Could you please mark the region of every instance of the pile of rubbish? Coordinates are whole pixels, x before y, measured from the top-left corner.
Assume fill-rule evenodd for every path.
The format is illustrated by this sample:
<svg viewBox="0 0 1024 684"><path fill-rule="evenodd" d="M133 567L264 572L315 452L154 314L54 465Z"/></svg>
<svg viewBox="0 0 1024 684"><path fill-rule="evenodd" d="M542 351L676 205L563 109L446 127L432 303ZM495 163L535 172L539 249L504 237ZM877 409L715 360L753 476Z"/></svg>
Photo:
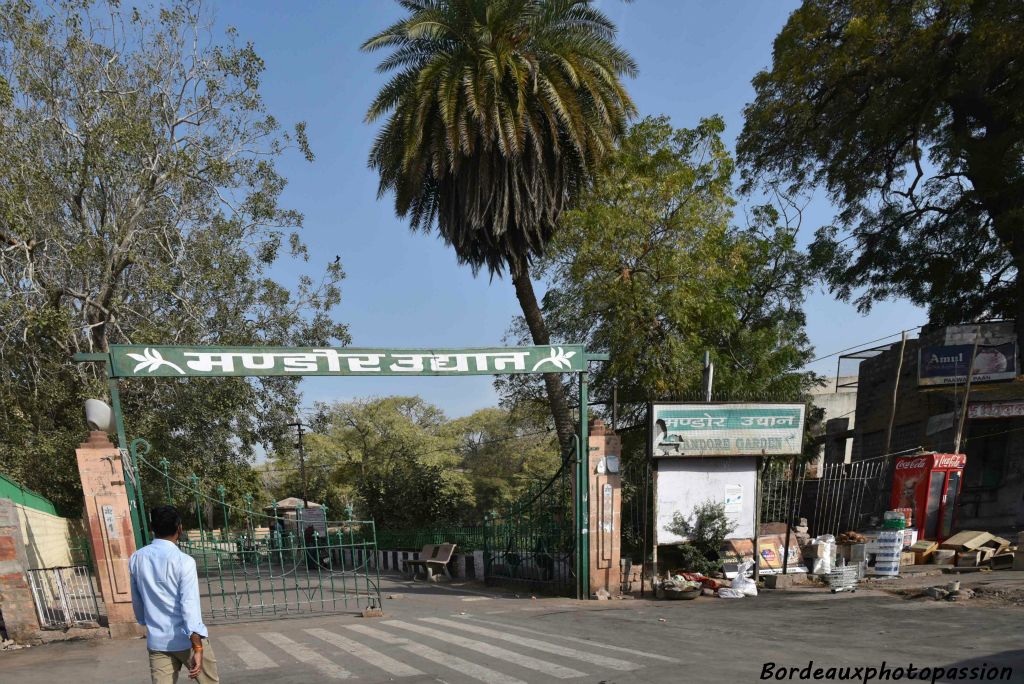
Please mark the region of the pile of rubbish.
<svg viewBox="0 0 1024 684"><path fill-rule="evenodd" d="M736 577L731 580L706 576L702 574L675 570L666 578L657 584L657 594L658 598L681 599L693 599L700 595L724 598L740 598L757 595L757 585L748 575L752 572L753 561L742 563Z"/></svg>

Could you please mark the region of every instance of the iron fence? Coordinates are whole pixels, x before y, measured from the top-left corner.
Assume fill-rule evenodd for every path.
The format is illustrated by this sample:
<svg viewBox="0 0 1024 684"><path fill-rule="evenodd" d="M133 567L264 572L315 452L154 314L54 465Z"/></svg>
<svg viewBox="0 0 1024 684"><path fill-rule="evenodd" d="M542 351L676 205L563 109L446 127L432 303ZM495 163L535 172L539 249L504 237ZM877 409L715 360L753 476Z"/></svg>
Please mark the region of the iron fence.
<svg viewBox="0 0 1024 684"><path fill-rule="evenodd" d="M489 584L523 585L539 592L563 595L571 593L575 588L575 532L573 528L572 479L563 467L547 482L533 487L518 501L502 513L485 516L484 571L485 581Z"/></svg>
<svg viewBox="0 0 1024 684"><path fill-rule="evenodd" d="M374 520L355 520L350 506L345 520L327 520L326 507L297 510L293 519L284 520L273 503L271 515L255 509L253 495L244 494L242 507L227 503L225 486L219 485L207 489L199 476L193 474L184 482L171 476L167 459L162 459L156 465L145 458L150 446L142 439L133 440L130 450L138 468L144 467L161 478L160 498L194 517L197 528L179 540L179 547L196 560L203 614L207 622L271 617L280 615L380 607L380 575L376 561L377 539ZM219 512L220 528L211 530L206 523L208 512Z"/></svg>
<svg viewBox="0 0 1024 684"><path fill-rule="evenodd" d="M822 476L816 480L809 480L805 489L803 517L807 518L811 533L816 536L824 534L837 535L843 531L863 529L869 522L871 517L878 514L878 492L882 489L891 461L886 456L847 464L843 463L825 464L822 469Z"/></svg>
<svg viewBox="0 0 1024 684"><path fill-rule="evenodd" d="M27 570L29 580L42 629L62 629L79 626L95 627L99 626L100 608L90 570L87 566L68 566Z"/></svg>
<svg viewBox="0 0 1024 684"><path fill-rule="evenodd" d="M418 551L427 545L437 545L447 543L457 544L459 553L465 553L475 550L483 550L485 542L485 529L482 525L475 526L439 526L408 530L380 530L377 535L377 547L382 550L403 550Z"/></svg>
<svg viewBox="0 0 1024 684"><path fill-rule="evenodd" d="M770 460L762 476L761 509L760 522L780 522L789 523L791 506L798 511L804 487L807 468L803 463L793 464L792 460Z"/></svg>
<svg viewBox="0 0 1024 684"><path fill-rule="evenodd" d="M761 522L789 522L792 504L792 519L806 518L811 536L827 534L837 535L843 531L863 529L879 512L880 499L891 463L889 457L884 456L850 463L825 463L820 470L820 477L808 477L809 470L806 464L797 464L795 470L791 462L770 463L761 477Z"/></svg>

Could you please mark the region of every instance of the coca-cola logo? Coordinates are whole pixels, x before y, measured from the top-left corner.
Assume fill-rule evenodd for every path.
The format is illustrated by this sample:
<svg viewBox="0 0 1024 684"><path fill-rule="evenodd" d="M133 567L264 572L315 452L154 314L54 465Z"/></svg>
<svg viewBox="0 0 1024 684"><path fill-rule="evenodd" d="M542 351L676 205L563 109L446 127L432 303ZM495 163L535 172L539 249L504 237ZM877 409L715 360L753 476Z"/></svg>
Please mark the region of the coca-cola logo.
<svg viewBox="0 0 1024 684"><path fill-rule="evenodd" d="M937 456L935 462L935 467L942 468L958 467L964 464L965 457L961 455L943 455L941 456Z"/></svg>
<svg viewBox="0 0 1024 684"><path fill-rule="evenodd" d="M925 457L921 457L911 460L899 460L896 466L896 470L913 469L919 469L925 467L927 460Z"/></svg>

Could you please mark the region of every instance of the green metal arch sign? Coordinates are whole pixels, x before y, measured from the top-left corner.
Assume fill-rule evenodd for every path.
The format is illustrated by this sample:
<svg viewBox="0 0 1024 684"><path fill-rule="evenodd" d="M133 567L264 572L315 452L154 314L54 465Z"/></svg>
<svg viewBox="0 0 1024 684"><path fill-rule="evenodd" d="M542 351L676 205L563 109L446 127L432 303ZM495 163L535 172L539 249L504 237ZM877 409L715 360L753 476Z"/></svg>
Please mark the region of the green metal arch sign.
<svg viewBox="0 0 1024 684"><path fill-rule="evenodd" d="M404 376L491 375L555 372L560 373L579 373L586 370L588 356L582 345L564 345L500 348L427 349L242 347L144 345L111 345L110 352L112 377L279 376Z"/></svg>

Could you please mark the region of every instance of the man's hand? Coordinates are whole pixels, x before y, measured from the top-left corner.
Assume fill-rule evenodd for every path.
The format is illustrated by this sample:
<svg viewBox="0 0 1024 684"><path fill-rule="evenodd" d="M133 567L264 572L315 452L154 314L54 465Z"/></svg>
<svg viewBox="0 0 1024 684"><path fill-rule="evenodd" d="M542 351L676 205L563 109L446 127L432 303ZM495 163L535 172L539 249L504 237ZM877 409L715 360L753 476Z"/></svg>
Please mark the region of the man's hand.
<svg viewBox="0 0 1024 684"><path fill-rule="evenodd" d="M191 679L197 679L202 669L202 664L203 652L201 650L192 652L192 657L189 664L189 668L188 672Z"/></svg>

